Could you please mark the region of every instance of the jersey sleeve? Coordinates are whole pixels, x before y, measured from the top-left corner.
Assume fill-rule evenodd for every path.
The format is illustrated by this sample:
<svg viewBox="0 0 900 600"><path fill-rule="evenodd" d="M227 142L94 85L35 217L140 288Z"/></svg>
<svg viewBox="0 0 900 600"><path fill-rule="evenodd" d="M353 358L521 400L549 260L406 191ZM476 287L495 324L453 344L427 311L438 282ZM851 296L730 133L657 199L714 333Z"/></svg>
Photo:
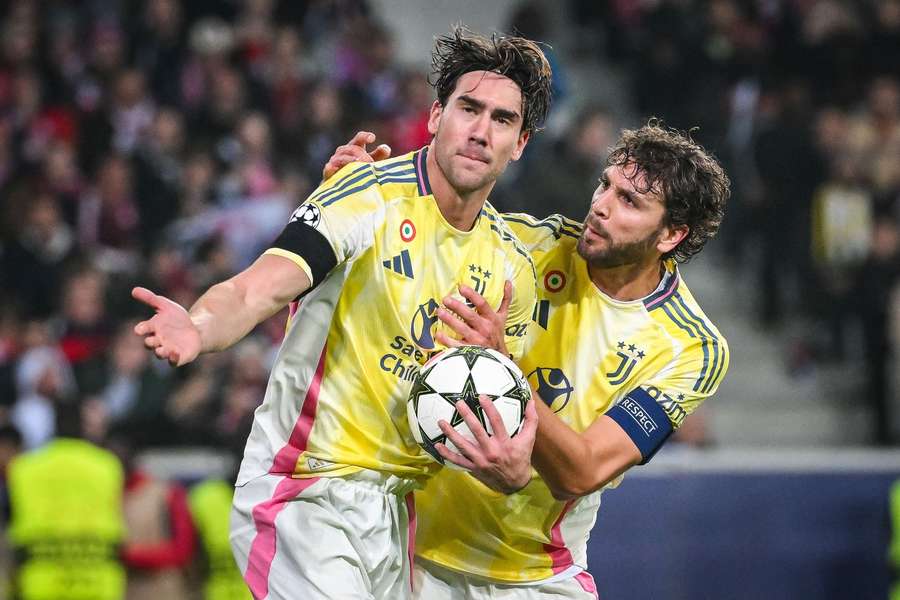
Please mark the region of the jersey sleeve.
<svg viewBox="0 0 900 600"><path fill-rule="evenodd" d="M715 393L727 370L730 355L726 340L717 334L703 338L699 338L676 355L672 364L644 383L629 392L605 413L623 428L641 452L642 458L641 464L647 463L669 437L698 406Z"/></svg>
<svg viewBox="0 0 900 600"><path fill-rule="evenodd" d="M534 307L537 300L537 291L535 270L531 260L524 251L520 255L517 249L516 259L510 269L507 278L511 280L513 285L513 293L505 326L505 342L509 353L517 360L523 356L530 338L529 333Z"/></svg>
<svg viewBox="0 0 900 600"><path fill-rule="evenodd" d="M371 245L376 222L384 216L384 202L371 165L362 163L351 163L340 170L328 180L324 182L295 210L283 231L264 254L281 256L295 262L306 274L314 287L324 279L330 271Z"/></svg>
<svg viewBox="0 0 900 600"><path fill-rule="evenodd" d="M531 254L542 252L554 247L556 241L564 237L578 238L581 234L582 224L560 215L551 215L543 219L539 219L524 213L503 213L501 217L506 225Z"/></svg>

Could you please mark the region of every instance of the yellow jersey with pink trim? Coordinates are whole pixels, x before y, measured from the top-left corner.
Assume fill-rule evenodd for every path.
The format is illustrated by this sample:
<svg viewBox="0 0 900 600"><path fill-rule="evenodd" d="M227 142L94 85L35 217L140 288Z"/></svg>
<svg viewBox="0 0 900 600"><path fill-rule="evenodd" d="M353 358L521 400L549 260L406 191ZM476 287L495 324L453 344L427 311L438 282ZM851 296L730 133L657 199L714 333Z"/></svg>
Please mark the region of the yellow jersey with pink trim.
<svg viewBox="0 0 900 600"><path fill-rule="evenodd" d="M623 303L602 293L590 279L586 262L578 255L576 245L583 225L557 215L541 220L518 213L502 217L531 252L538 274L538 301L533 314L531 347L519 363L539 397L569 426L581 433L603 414L609 416L631 437L646 463L684 419L716 391L728 368L729 354L725 339L698 306L673 261L666 261L658 289L643 299ZM446 567L494 581L514 583L537 582L586 570L586 543L594 525L603 489L567 502L557 501L537 472L523 491L510 495L495 493L464 472L443 469L415 496L418 515L417 555ZM617 487L621 477L605 487Z"/></svg>
<svg viewBox="0 0 900 600"><path fill-rule="evenodd" d="M292 261L308 275L313 287L293 303L285 337L274 361L263 404L257 409L237 483L268 473L297 477L342 476L367 468L411 479L424 479L439 467L415 442L406 417L406 403L413 378L428 356L441 349L434 338L442 326L435 313L445 296L456 294L459 283L476 288L495 308L501 303L505 280L512 280L515 290L507 324L507 342L513 354L522 355L536 298L536 274L529 254L490 205L486 203L470 232L452 227L441 214L427 180L427 148L377 163L350 163L321 185L294 213L280 236L265 253Z"/></svg>

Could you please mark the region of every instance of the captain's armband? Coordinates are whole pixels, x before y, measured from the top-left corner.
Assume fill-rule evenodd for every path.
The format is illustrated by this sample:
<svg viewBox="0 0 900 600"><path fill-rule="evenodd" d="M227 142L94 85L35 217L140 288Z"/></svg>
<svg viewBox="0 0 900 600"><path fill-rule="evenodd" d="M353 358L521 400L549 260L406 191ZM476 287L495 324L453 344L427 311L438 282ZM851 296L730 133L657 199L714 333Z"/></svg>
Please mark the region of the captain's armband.
<svg viewBox="0 0 900 600"><path fill-rule="evenodd" d="M633 441L640 451L642 458L641 464L646 464L663 444L673 431L673 427L666 412L647 391L641 388L635 388L605 413L619 425Z"/></svg>

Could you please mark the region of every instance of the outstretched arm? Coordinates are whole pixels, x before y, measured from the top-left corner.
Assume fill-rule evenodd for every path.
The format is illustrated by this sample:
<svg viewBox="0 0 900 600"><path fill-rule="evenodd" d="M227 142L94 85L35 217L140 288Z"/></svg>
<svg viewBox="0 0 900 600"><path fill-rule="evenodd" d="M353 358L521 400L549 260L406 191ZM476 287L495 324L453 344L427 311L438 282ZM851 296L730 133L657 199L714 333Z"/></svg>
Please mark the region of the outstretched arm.
<svg viewBox="0 0 900 600"><path fill-rule="evenodd" d="M248 268L228 280L212 286L188 311L173 301L144 288L134 288L132 296L157 311L153 317L136 325L134 331L144 338L144 344L160 358L167 360L176 367L192 362L200 353L219 351L229 347L241 339L259 323L271 316L310 287L311 283L303 270L290 260L279 256L263 255Z"/></svg>

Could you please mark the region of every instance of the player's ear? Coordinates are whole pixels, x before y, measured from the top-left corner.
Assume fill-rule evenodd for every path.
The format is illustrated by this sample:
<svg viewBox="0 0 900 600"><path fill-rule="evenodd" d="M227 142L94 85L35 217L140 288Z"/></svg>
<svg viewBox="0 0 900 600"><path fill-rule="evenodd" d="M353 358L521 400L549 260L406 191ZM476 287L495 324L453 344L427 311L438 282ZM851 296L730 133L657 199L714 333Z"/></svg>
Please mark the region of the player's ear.
<svg viewBox="0 0 900 600"><path fill-rule="evenodd" d="M522 155L530 137L530 132L526 131L522 131L519 135L516 146L511 156L511 161L517 161Z"/></svg>
<svg viewBox="0 0 900 600"><path fill-rule="evenodd" d="M665 254L671 251L686 238L690 230L689 225L683 224L681 225L672 225L663 227L657 243L657 249L661 254Z"/></svg>
<svg viewBox="0 0 900 600"><path fill-rule="evenodd" d="M428 124L428 130L431 135L436 135L440 122L441 114L442 116L443 107L439 101L435 99L430 109Z"/></svg>

